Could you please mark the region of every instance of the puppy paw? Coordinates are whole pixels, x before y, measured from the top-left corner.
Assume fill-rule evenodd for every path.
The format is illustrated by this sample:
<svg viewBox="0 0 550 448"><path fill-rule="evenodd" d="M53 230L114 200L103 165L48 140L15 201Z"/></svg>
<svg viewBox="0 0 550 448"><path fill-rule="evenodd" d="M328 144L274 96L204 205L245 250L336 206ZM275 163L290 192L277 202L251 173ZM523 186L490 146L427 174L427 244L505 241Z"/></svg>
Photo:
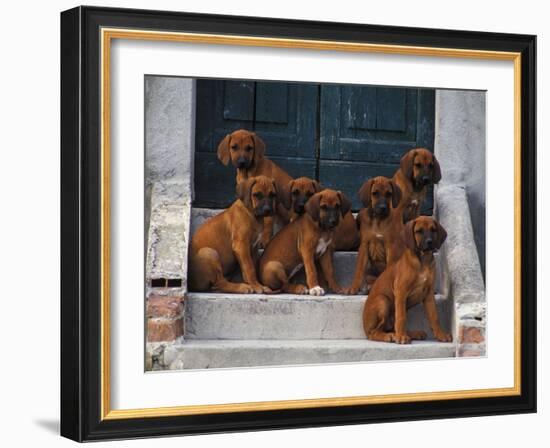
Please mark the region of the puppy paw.
<svg viewBox="0 0 550 448"><path fill-rule="evenodd" d="M435 335L436 339L440 342L452 342L452 336L450 333L440 332Z"/></svg>
<svg viewBox="0 0 550 448"><path fill-rule="evenodd" d="M237 289L237 293L246 294L252 294L255 292L253 287L251 285L244 283L240 283L242 284L239 284Z"/></svg>
<svg viewBox="0 0 550 448"><path fill-rule="evenodd" d="M258 294L267 293L272 292L270 288L266 286L264 286L258 283L254 284L252 284L250 285L253 291L253 293Z"/></svg>
<svg viewBox="0 0 550 448"><path fill-rule="evenodd" d="M355 287L346 287L348 288L343 288L343 292L341 293L348 295L356 295L359 293L359 289Z"/></svg>
<svg viewBox="0 0 550 448"><path fill-rule="evenodd" d="M323 288L319 286L314 286L313 288L309 289L309 294L312 295L317 296L321 296L325 294L325 292Z"/></svg>
<svg viewBox="0 0 550 448"><path fill-rule="evenodd" d="M427 337L427 335L425 331L419 330L417 331L409 331L408 334L413 340L425 340Z"/></svg>
<svg viewBox="0 0 550 448"><path fill-rule="evenodd" d="M395 343L402 344L410 344L411 342L411 337L406 334L395 334L393 337Z"/></svg>

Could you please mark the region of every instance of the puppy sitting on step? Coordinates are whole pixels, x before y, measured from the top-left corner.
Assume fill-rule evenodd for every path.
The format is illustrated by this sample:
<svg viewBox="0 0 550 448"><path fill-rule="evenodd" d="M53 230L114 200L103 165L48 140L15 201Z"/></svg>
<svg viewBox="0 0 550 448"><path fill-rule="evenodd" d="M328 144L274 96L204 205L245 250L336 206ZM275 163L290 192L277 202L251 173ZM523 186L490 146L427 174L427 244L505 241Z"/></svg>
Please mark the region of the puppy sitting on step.
<svg viewBox="0 0 550 448"><path fill-rule="evenodd" d="M209 290L232 293L265 293L271 290L258 282L255 264L259 244L262 234L264 218L272 215L277 203L277 189L273 180L264 176L257 176L244 180L237 185L237 200L225 211L209 219L201 225L192 238L189 260L189 285L191 291L205 291ZM240 266L244 283L237 283L231 282L225 277L233 272L237 266Z"/></svg>
<svg viewBox="0 0 550 448"><path fill-rule="evenodd" d="M402 193L402 199L399 206L399 210L403 217L403 222L407 222L418 217L428 189L429 185L437 184L441 179L441 171L439 163L433 153L424 148L416 148L409 151L401 158L400 167L394 175L392 180L398 185Z"/></svg>
<svg viewBox="0 0 550 448"><path fill-rule="evenodd" d="M305 206L308 200L316 193L324 189L316 180L306 177L300 177L289 182L284 191L281 197L281 201L290 211L291 215L290 220L293 221L305 213ZM354 217L350 209L343 217L335 230L335 234L333 244L336 251L347 251L356 249L359 243L359 235Z"/></svg>
<svg viewBox="0 0 550 448"><path fill-rule="evenodd" d="M387 264L397 260L403 249L401 232L403 227L402 216L397 210L401 197L401 190L392 180L382 176L378 176L365 182L358 192L360 199L365 208L360 211L357 217L357 222L360 233L360 241L354 277L351 285L346 292L353 295L359 292L366 293L374 281L384 270Z"/></svg>
<svg viewBox="0 0 550 448"><path fill-rule="evenodd" d="M434 293L435 269L434 252L440 248L447 236L446 232L440 224L431 217L422 216L407 223L403 229L403 239L405 246L403 253L395 263L390 264L382 274L376 279L365 304L363 314L363 323L365 334L369 340L408 344L414 339L426 339L426 333L422 331L407 331L406 327L407 309L423 302L427 317L434 335L439 342L452 342L452 335L443 331L439 323Z"/></svg>
<svg viewBox="0 0 550 448"><path fill-rule="evenodd" d="M322 273L328 284L328 288L337 293L341 293L342 289L335 280L332 257L334 249L332 245L335 230L342 216L349 212L351 205L350 201L340 192L327 189L313 195L305 204L305 213L282 229L271 241L265 250L260 261L259 271L261 282L274 290L296 294L324 295L325 291L321 284L321 280L317 270L316 261L320 265ZM290 280L303 266L308 287L300 284L291 284Z"/></svg>
<svg viewBox="0 0 550 448"><path fill-rule="evenodd" d="M236 184L252 177L263 175L273 179L280 193L291 179L293 178L276 164L265 156L265 143L256 133L243 129L239 129L225 136L218 145L217 154L218 158L224 165L228 165L230 160L237 172L236 177ZM273 235L274 229L274 221L276 220L279 227L288 222L290 218L288 210L281 204L278 204L273 216L266 217L264 229L261 242L263 247L265 247Z"/></svg>

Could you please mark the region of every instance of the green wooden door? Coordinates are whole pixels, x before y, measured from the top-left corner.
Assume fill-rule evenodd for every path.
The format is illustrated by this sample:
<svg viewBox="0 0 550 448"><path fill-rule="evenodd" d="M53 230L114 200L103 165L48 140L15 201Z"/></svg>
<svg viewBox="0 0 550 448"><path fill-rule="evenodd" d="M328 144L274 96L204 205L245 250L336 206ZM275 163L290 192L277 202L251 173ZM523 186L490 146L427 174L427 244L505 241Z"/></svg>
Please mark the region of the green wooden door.
<svg viewBox="0 0 550 448"><path fill-rule="evenodd" d="M229 133L240 128L256 131L266 143L267 155L293 177L306 176L316 178L316 145L318 133L316 117L316 111L318 100L318 86L309 84L267 82L198 80L197 85L196 143L195 164L195 206L222 208L233 202L235 195L235 169L231 166L224 166L217 158L216 153L219 142Z"/></svg>
<svg viewBox="0 0 550 448"><path fill-rule="evenodd" d="M353 209L358 210L361 206L357 197L357 191L365 180L378 175L392 176L398 167L401 156L410 148L422 146L433 151L434 129L435 91L426 89L384 88L365 86L348 86L271 82L198 80L197 85L197 108L195 174L195 206L222 208L233 202L235 173L234 168L224 166L217 160L216 151L219 141L228 133L240 128L256 130L266 143L266 154L293 177L306 176L319 180L324 186L342 190L353 200ZM432 194L423 209L423 213L432 214Z"/></svg>

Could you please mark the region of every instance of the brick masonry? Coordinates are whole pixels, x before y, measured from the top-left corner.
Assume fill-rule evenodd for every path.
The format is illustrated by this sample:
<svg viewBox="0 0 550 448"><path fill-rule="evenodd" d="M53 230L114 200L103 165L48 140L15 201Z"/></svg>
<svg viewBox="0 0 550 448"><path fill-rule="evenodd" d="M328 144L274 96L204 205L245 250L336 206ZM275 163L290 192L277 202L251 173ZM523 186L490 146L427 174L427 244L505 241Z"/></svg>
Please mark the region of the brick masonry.
<svg viewBox="0 0 550 448"><path fill-rule="evenodd" d="M176 296L170 295L164 296L156 294L152 294L147 300L146 308L147 324L147 342L168 342L173 341L183 335L183 296Z"/></svg>

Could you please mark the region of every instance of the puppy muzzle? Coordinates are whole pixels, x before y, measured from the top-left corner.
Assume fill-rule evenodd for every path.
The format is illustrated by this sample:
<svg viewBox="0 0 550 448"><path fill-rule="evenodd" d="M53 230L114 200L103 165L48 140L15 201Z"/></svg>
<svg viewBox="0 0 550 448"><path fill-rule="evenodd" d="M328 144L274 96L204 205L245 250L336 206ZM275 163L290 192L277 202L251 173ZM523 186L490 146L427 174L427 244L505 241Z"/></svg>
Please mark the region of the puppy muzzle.
<svg viewBox="0 0 550 448"><path fill-rule="evenodd" d="M236 161L235 163L236 167L240 169L247 168L249 167L250 162L247 158L243 157L239 157Z"/></svg>

